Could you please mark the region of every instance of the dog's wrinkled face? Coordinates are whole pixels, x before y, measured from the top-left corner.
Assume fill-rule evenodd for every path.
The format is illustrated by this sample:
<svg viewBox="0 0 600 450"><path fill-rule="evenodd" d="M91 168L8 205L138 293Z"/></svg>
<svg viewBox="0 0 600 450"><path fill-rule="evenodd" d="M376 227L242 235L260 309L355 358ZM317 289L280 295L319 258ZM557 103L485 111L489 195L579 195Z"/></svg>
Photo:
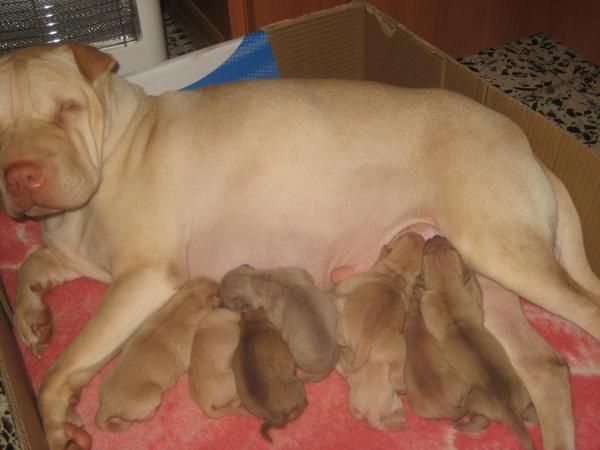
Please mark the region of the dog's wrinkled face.
<svg viewBox="0 0 600 450"><path fill-rule="evenodd" d="M101 150L104 128L103 108L99 97L93 86L95 80L112 69L115 60L92 48L76 45L37 47L21 50L0 58L0 192L5 209L12 217L31 216L43 216L66 210L76 209L86 203L97 189L100 181Z"/></svg>

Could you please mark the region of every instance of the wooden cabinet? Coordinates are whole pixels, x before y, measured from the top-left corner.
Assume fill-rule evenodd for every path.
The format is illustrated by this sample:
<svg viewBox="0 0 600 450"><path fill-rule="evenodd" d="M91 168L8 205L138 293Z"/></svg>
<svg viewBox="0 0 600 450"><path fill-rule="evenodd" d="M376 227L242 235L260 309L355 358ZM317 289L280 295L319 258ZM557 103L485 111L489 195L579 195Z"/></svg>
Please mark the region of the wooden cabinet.
<svg viewBox="0 0 600 450"><path fill-rule="evenodd" d="M498 46L508 41L542 31L550 33L596 63L600 65L600 27L597 22L600 17L600 1L594 0L458 0L368 0L371 4L394 18L437 47L454 57L466 56L487 48ZM349 0L165 0L165 4L177 7L186 21L206 22L209 33L215 41L237 37L255 31L268 24L345 3Z"/></svg>

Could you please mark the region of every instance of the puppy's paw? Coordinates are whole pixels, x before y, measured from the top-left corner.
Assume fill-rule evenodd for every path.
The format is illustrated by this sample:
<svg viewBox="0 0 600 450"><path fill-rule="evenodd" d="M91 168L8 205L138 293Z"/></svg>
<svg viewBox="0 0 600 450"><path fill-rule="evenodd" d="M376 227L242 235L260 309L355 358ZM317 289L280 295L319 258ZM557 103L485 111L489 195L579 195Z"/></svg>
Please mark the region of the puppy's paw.
<svg viewBox="0 0 600 450"><path fill-rule="evenodd" d="M36 357L40 357L44 349L51 340L53 332L52 319L51 313L49 309L41 300L34 302L22 297L17 300L17 306L15 312L15 324L17 332L22 341L28 346Z"/></svg>
<svg viewBox="0 0 600 450"><path fill-rule="evenodd" d="M67 450L87 450L91 449L92 444L92 440L90 434L86 432L83 427L79 427L70 423L64 423L64 431L67 438L67 442L66 447Z"/></svg>
<svg viewBox="0 0 600 450"><path fill-rule="evenodd" d="M391 412L389 415L382 418L380 422L376 428L377 428L383 431L387 431L402 430L406 428L407 416L406 412L403 407Z"/></svg>

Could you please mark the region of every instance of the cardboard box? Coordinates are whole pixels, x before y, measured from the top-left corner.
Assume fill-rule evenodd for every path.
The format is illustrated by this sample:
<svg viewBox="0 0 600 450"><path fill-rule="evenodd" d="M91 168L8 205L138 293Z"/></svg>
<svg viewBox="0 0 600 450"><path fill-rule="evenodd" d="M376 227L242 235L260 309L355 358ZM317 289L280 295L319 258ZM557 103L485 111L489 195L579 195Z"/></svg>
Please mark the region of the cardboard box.
<svg viewBox="0 0 600 450"><path fill-rule="evenodd" d="M441 87L462 93L508 116L524 129L537 156L563 180L570 192L581 218L588 257L596 273L600 273L600 158L564 131L510 97L491 86L451 58L432 46L398 23L369 5L361 2L356 2L271 25L265 28L282 77L313 77L364 79L412 87ZM42 429L35 408L34 397L27 381L20 355L8 327L10 312L3 311L0 315L0 347L3 363L0 368L11 382L7 389L17 405L19 429L28 439L22 435L24 448L45 449Z"/></svg>

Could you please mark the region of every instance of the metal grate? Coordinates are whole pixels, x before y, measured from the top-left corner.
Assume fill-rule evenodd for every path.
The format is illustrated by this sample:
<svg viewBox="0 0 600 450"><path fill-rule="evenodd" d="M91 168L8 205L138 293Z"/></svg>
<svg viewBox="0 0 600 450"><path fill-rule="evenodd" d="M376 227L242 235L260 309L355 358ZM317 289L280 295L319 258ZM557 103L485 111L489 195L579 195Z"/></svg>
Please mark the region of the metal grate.
<svg viewBox="0 0 600 450"><path fill-rule="evenodd" d="M119 44L125 45L129 42L140 40L141 35L135 0L0 0L0 54L19 48L38 44L77 41L93 44L101 48Z"/></svg>

